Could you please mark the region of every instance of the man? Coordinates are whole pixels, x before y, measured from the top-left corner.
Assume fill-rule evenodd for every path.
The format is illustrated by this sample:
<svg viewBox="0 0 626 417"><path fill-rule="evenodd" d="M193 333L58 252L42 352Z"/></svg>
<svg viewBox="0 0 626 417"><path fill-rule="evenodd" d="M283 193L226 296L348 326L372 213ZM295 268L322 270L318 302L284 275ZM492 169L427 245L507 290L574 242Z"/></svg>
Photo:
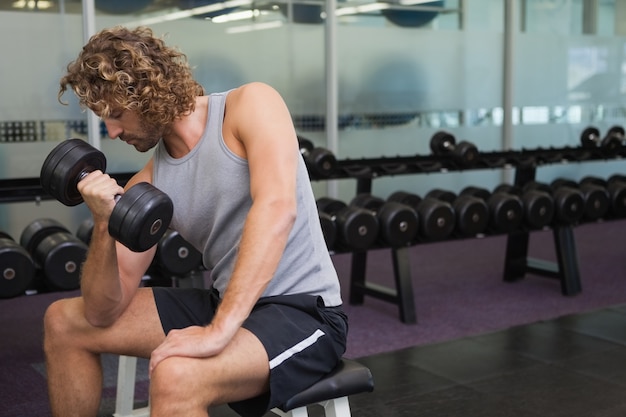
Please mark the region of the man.
<svg viewBox="0 0 626 417"><path fill-rule="evenodd" d="M139 288L140 280L153 259L155 248L136 254L113 240L106 229L116 195L124 191L112 178L97 170L80 181L78 188L93 215L94 227L89 252L82 270L81 297L56 301L46 311L44 345L52 413L56 416L96 416L99 407L102 372L98 355L105 352L150 358L150 403L152 416L208 416L208 407L227 403L243 416L260 416L321 378L334 367L345 350L347 322L343 312L337 275L325 245L308 176L300 154L290 114L279 94L264 83L251 83L224 93L206 95L193 78L184 55L155 37L147 27L130 30L120 27L98 32L87 43L60 82L59 98L71 87L82 105L102 118L112 139L119 138L142 152L154 148L152 159L128 182L127 187L145 180L168 194L175 203L171 227L203 253L203 260L213 279L212 289Z"/></svg>

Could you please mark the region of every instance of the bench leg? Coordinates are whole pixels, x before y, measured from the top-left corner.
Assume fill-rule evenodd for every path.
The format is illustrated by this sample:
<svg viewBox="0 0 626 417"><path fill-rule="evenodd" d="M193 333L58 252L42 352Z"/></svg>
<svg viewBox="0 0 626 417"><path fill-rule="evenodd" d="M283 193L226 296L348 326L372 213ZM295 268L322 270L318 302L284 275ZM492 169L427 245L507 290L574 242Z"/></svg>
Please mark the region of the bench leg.
<svg viewBox="0 0 626 417"><path fill-rule="evenodd" d="M326 417L351 417L348 397L342 397L320 403L324 408Z"/></svg>
<svg viewBox="0 0 626 417"><path fill-rule="evenodd" d="M342 397L317 403L323 407L325 412L325 417L351 417L348 397ZM285 412L277 408L271 410L271 412L281 417L308 417L307 407L304 406Z"/></svg>
<svg viewBox="0 0 626 417"><path fill-rule="evenodd" d="M286 412L276 408L269 410L273 413L281 417L308 417L308 412L306 406L302 407L300 407Z"/></svg>
<svg viewBox="0 0 626 417"><path fill-rule="evenodd" d="M114 417L145 417L149 416L149 407L134 410L134 398L137 357L125 356L121 355L119 358L117 384L116 403Z"/></svg>

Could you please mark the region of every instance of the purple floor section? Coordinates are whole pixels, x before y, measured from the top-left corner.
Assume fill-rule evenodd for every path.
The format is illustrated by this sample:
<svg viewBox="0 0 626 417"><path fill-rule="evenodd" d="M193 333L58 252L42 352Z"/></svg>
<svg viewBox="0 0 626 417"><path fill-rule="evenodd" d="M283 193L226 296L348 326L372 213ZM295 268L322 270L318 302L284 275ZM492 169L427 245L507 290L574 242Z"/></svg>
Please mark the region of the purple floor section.
<svg viewBox="0 0 626 417"><path fill-rule="evenodd" d="M577 312L588 311L626 302L626 221L618 221L599 224L581 225L574 232L583 292L574 296L563 296L558 280L536 275L528 275L520 281L509 283L502 281L506 241L505 236L496 236L479 239L439 242L411 247L411 269L418 324L409 325L400 323L397 305L366 296L362 306L346 306L350 321L350 332L346 356L355 358L412 346L427 344L499 330L513 326L535 322ZM368 255L367 279L390 287L393 282L390 250L376 250ZM552 232L532 232L528 251L531 257L552 261L556 259ZM333 257L342 281L344 300L348 300L348 295L351 255L342 254Z"/></svg>

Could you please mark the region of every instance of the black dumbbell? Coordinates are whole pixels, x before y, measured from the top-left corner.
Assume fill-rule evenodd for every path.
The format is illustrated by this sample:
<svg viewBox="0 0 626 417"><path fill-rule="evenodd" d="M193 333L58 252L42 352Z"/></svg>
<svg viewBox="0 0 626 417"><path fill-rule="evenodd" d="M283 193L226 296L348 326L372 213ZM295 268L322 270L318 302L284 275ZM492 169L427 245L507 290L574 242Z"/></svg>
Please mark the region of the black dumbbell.
<svg viewBox="0 0 626 417"><path fill-rule="evenodd" d="M439 131L434 134L431 139L430 144L431 151L436 155L451 155L454 161L465 167L474 165L478 161L479 153L477 147L473 144L467 141L462 141L457 144L455 138L451 133L444 131Z"/></svg>
<svg viewBox="0 0 626 417"><path fill-rule="evenodd" d="M580 139L581 141L581 145L585 148L595 148L600 147L612 153L616 152L622 145L624 136L624 132L622 128L618 126L613 126L607 133L604 138L600 138L600 131L595 127L591 126L586 128L582 131Z"/></svg>
<svg viewBox="0 0 626 417"><path fill-rule="evenodd" d="M80 223L77 229L75 234L77 238L78 238L86 244L88 245L90 244L94 226L93 218L87 218Z"/></svg>
<svg viewBox="0 0 626 417"><path fill-rule="evenodd" d="M562 178L558 178L553 180L550 185L553 189L561 187L569 187L573 189L577 189L582 192L584 200L584 212L583 217L589 221L595 221L605 217L609 210L610 206L610 196L605 187L593 184L580 184L573 180Z"/></svg>
<svg viewBox="0 0 626 417"><path fill-rule="evenodd" d="M0 231L0 298L10 298L22 295L29 289L36 275L36 266L31 256L22 246L15 242L11 236L7 233Z"/></svg>
<svg viewBox="0 0 626 417"><path fill-rule="evenodd" d="M455 214L451 204L444 201L433 198L422 198L415 194L404 191L397 191L388 196L388 201L398 202L406 205L412 208L416 211L419 222L418 231L418 236L424 240L429 241L436 241L448 238L453 232L455 228Z"/></svg>
<svg viewBox="0 0 626 417"><path fill-rule="evenodd" d="M79 288L80 278L80 268L86 257L88 247L85 243L70 233L68 229L55 219L43 218L33 221L24 228L20 237L20 243L31 255L43 272L45 280L51 290L72 290Z"/></svg>
<svg viewBox="0 0 626 417"><path fill-rule="evenodd" d="M626 217L626 210L622 209L626 206L626 196L624 195L626 190L626 176L619 174L614 174L609 177L606 182L606 186L607 190L612 197L615 208L615 214L621 217Z"/></svg>
<svg viewBox="0 0 626 417"><path fill-rule="evenodd" d="M605 136L601 142L606 144L611 143L611 147L616 149L620 148L624 144L625 134L624 127L616 125L610 128Z"/></svg>
<svg viewBox="0 0 626 417"><path fill-rule="evenodd" d="M418 230L418 215L414 209L400 202L388 201L368 193L362 193L353 198L350 204L353 206L364 208L372 211L376 214L379 225L379 239L383 245L395 248L410 245L415 238Z"/></svg>
<svg viewBox="0 0 626 417"><path fill-rule="evenodd" d="M571 225L577 223L583 218L585 206L584 196L580 190L567 187L562 187L557 184L553 187L545 183L537 181L530 181L523 185L523 191L534 190L539 190L550 193L554 201L554 221L559 224Z"/></svg>
<svg viewBox="0 0 626 417"><path fill-rule="evenodd" d="M332 250L335 245L337 237L337 227L334 221L332 216L326 213L322 212L318 212L320 223L326 246L328 250Z"/></svg>
<svg viewBox="0 0 626 417"><path fill-rule="evenodd" d="M311 140L298 136L298 141L301 153L305 161L308 170L312 175L312 176L325 178L330 176L335 171L337 164L336 158L330 150L320 147L315 147Z"/></svg>
<svg viewBox="0 0 626 417"><path fill-rule="evenodd" d="M544 191L534 189L522 190L522 188L511 184L499 184L494 190L495 193L505 193L515 195L521 198L523 205L524 212L523 219L524 223L531 229L541 229L547 226L552 222L554 214L554 202L551 194Z"/></svg>
<svg viewBox="0 0 626 417"><path fill-rule="evenodd" d="M167 229L171 220L173 212L173 203L167 195L148 183L143 182L133 186L120 196L116 197L116 203L109 221L108 229L111 236L130 249L137 252L142 252L156 245ZM77 188L78 182L91 172L97 170L105 171L106 161L104 154L81 139L68 139L55 147L45 160L41 170L41 183L44 190L62 203L68 206L74 206L84 201Z"/></svg>
<svg viewBox="0 0 626 417"><path fill-rule="evenodd" d="M201 267L202 263L202 254L186 240L176 231L168 229L158 243L155 257L155 261L162 271L169 275L179 277L189 273Z"/></svg>
<svg viewBox="0 0 626 417"><path fill-rule="evenodd" d="M579 181L580 186L594 185L605 188L609 194L610 202L609 213L610 217L621 218L626 217L626 181L622 181L619 176L613 176L610 182L602 178L594 176L586 176Z"/></svg>
<svg viewBox="0 0 626 417"><path fill-rule="evenodd" d="M322 197L317 200L317 207L319 212L328 214L335 223L337 231L337 240L335 245L336 249L355 250L363 250L371 247L375 242L379 233L379 224L376 215L370 210L358 207L348 205L340 200L328 197Z"/></svg>
<svg viewBox="0 0 626 417"><path fill-rule="evenodd" d="M440 189L432 189L426 195L427 198L435 198L446 202L452 205L453 210L456 215L455 230L458 235L464 237L475 236L484 233L489 221L489 211L486 203L481 199L468 195L462 195L458 196L452 191Z"/></svg>
<svg viewBox="0 0 626 417"><path fill-rule="evenodd" d="M520 197L512 194L501 192L492 193L486 188L474 186L468 186L460 191L459 195L469 195L481 199L486 202L489 209L489 219L488 230L497 233L509 233L519 229L523 220L523 203Z"/></svg>

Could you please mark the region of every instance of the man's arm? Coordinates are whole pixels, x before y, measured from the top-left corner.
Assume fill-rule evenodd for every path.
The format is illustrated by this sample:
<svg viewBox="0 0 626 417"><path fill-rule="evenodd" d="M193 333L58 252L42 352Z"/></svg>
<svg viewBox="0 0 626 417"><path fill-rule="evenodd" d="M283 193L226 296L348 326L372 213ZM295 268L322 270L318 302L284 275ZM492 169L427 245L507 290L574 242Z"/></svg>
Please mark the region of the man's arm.
<svg viewBox="0 0 626 417"><path fill-rule="evenodd" d="M123 190L114 179L96 170L79 182L79 190L92 214L94 225L89 250L81 271L81 290L85 303L85 316L88 322L94 326L103 327L111 325L127 307L138 287L141 279L153 258L155 247L143 253L135 253L114 240L108 233L108 222L115 203L114 198L116 194L121 194ZM150 171L145 168L128 181L127 188L141 181L149 181Z"/></svg>
<svg viewBox="0 0 626 417"><path fill-rule="evenodd" d="M253 203L245 223L236 264L230 281L212 324L221 332L231 338L246 318L274 275L284 250L296 216L296 174L299 155L296 135L288 109L279 94L267 85L257 83L246 86L237 92L238 114L235 135L243 145L250 170L251 195Z"/></svg>

